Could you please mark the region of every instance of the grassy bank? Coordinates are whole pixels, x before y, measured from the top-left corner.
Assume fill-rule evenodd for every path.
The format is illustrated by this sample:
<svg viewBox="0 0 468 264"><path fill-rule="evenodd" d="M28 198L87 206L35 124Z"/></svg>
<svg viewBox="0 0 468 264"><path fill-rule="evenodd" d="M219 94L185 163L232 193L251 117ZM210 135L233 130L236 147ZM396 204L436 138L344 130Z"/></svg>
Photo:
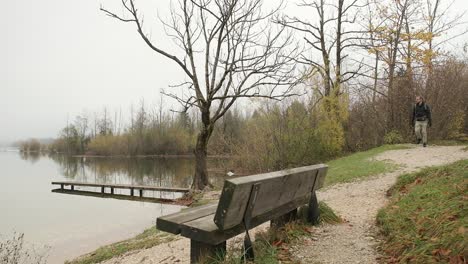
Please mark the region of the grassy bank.
<svg viewBox="0 0 468 264"><path fill-rule="evenodd" d="M466 249L467 242L466 237L466 228L468 224L468 211L466 210L468 170L468 160L463 160L450 165L426 169L417 173L402 175L395 186L391 189L392 200L390 204L379 212L377 221L385 238L383 249L387 257L383 262L400 263L466 263L468 253Z"/></svg>
<svg viewBox="0 0 468 264"><path fill-rule="evenodd" d="M326 186L338 183L348 182L369 176L396 170L399 166L381 161L372 160L372 158L379 154L389 150L406 149L411 148L411 145L403 145L385 145L362 152L358 152L338 159L333 160L327 163L329 166L329 170L326 177L325 184Z"/></svg>
<svg viewBox="0 0 468 264"><path fill-rule="evenodd" d="M150 248L160 244L172 241L178 238L178 237L169 233L163 232L158 230L154 227L151 227L139 235L133 238L105 246L99 248L93 252L80 257L72 261L64 262L67 264L85 264L98 263L112 258L113 257L118 256L130 251Z"/></svg>

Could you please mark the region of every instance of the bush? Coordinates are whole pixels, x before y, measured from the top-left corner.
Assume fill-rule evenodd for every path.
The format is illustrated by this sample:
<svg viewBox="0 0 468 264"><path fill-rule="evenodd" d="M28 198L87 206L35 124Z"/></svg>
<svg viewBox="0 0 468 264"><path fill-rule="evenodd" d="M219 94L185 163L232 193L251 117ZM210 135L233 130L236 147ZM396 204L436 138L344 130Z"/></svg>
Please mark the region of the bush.
<svg viewBox="0 0 468 264"><path fill-rule="evenodd" d="M24 263L39 264L46 263L47 257L47 252L48 248L46 247L38 252L35 248L31 247L26 247L24 239L24 234L20 233L14 233L13 238L9 238L5 240L0 240L0 263L5 264L13 264Z"/></svg>
<svg viewBox="0 0 468 264"><path fill-rule="evenodd" d="M397 131L395 130L393 130L389 132L384 136L384 143L387 144L391 145L396 144L400 144L404 142L402 135Z"/></svg>

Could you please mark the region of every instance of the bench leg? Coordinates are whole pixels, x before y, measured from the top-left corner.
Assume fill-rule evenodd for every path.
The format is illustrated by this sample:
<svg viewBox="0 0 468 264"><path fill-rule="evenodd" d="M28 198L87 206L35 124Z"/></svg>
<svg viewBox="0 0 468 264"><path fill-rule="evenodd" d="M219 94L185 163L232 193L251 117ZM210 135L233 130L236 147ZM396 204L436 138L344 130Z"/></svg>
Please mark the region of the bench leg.
<svg viewBox="0 0 468 264"><path fill-rule="evenodd" d="M114 194L114 189L115 188L111 187L111 194Z"/></svg>
<svg viewBox="0 0 468 264"><path fill-rule="evenodd" d="M141 188L139 191L139 196L142 197L143 197L143 191Z"/></svg>
<svg viewBox="0 0 468 264"><path fill-rule="evenodd" d="M226 249L226 241L217 245L212 245L197 241L193 240L191 240L190 259L190 263L192 264L199 263L200 260L207 260L212 259L219 260L223 260L225 255Z"/></svg>
<svg viewBox="0 0 468 264"><path fill-rule="evenodd" d="M74 189L74 185L71 185L71 189L73 192Z"/></svg>
<svg viewBox="0 0 468 264"><path fill-rule="evenodd" d="M103 185L101 188L101 193L103 193L104 195L105 191L105 187Z"/></svg>
<svg viewBox="0 0 468 264"><path fill-rule="evenodd" d="M271 224L269 224L273 227L279 228L283 226L287 223L293 221L297 219L297 208L283 215L271 220Z"/></svg>
<svg viewBox="0 0 468 264"><path fill-rule="evenodd" d="M134 196L134 190L132 187L130 190L130 195L133 196Z"/></svg>
<svg viewBox="0 0 468 264"><path fill-rule="evenodd" d="M319 223L319 219L320 215L318 203L315 191L313 191L310 198L309 202L307 218L308 222L313 224L314 225L320 224Z"/></svg>

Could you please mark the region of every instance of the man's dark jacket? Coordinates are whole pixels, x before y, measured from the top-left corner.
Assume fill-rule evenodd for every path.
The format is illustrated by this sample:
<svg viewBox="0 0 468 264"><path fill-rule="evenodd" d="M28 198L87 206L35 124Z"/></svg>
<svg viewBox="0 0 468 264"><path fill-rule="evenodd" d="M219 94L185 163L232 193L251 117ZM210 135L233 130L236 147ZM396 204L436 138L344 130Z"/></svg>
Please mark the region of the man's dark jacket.
<svg viewBox="0 0 468 264"><path fill-rule="evenodd" d="M423 121L427 120L428 121L428 125L431 126L432 124L432 119L430 107L426 103L422 102L421 104L415 104L413 108L412 123L414 126L416 120L417 121Z"/></svg>

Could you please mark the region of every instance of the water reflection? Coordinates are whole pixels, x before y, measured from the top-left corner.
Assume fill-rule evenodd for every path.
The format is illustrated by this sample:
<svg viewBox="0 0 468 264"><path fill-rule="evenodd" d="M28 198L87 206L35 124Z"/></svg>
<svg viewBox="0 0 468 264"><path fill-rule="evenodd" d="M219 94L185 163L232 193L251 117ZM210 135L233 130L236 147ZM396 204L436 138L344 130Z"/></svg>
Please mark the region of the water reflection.
<svg viewBox="0 0 468 264"><path fill-rule="evenodd" d="M188 187L191 182L191 177L193 169L193 159L139 159L117 158L83 158L69 157L61 155L52 155L51 159L55 161L59 165L60 173L69 180L80 182L88 182L114 184L122 184L145 185L169 187Z"/></svg>
<svg viewBox="0 0 468 264"><path fill-rule="evenodd" d="M37 162L40 158L41 156L46 155L39 152L30 152L20 151L19 154L21 159L27 161L31 162L33 164Z"/></svg>
<svg viewBox="0 0 468 264"><path fill-rule="evenodd" d="M191 186L195 160L192 158L131 158L73 157L62 155L52 154L48 156L59 165L59 173L64 176L67 180L81 182L115 184L126 184L156 186L167 187L180 187L187 188ZM227 165L228 161L225 159L210 159L207 166L211 169L210 179L214 185L219 186L222 182L224 178L224 169ZM23 159L28 159L32 162L36 162L40 155L35 156L25 155Z"/></svg>

